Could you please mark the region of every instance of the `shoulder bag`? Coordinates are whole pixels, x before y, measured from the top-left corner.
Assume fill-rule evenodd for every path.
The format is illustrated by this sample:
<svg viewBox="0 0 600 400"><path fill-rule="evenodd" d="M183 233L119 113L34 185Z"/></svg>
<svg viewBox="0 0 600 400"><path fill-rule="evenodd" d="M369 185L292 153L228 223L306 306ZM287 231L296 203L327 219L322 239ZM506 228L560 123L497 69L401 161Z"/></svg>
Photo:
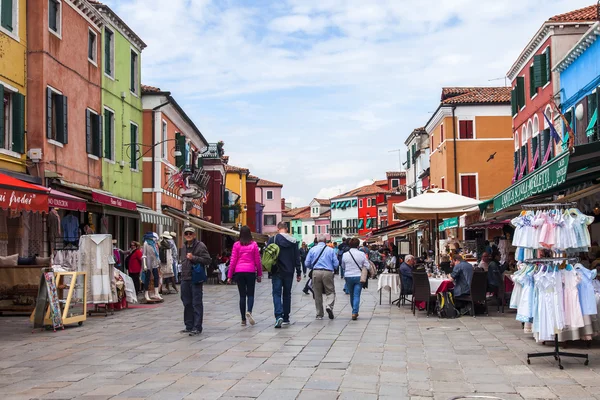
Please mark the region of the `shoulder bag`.
<svg viewBox="0 0 600 400"><path fill-rule="evenodd" d="M351 257L361 272L360 282L363 284L367 283L368 282L368 278L369 270L366 268L360 266L352 255L351 250L349 250L348 253Z"/></svg>
<svg viewBox="0 0 600 400"><path fill-rule="evenodd" d="M310 268L311 270L309 273L309 278L313 279L312 278L312 273L314 269L314 266L317 264L323 253L327 247L328 246L324 246L324 247L317 258L312 264Z"/></svg>

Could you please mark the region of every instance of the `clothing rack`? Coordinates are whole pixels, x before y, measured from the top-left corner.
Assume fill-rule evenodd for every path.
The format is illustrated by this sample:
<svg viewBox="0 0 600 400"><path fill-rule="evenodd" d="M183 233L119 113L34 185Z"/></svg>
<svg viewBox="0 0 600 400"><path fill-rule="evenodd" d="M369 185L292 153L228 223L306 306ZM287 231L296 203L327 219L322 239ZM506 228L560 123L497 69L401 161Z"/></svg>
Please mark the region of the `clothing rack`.
<svg viewBox="0 0 600 400"><path fill-rule="evenodd" d="M579 262L579 258L577 257L556 257L554 258L535 258L527 259L522 262L527 263L538 263L547 262L566 261Z"/></svg>
<svg viewBox="0 0 600 400"><path fill-rule="evenodd" d="M564 203L544 203L538 204L522 205L522 208L527 210L528 209L541 209L543 208L548 209L571 208L576 206L579 204L576 202L568 202Z"/></svg>

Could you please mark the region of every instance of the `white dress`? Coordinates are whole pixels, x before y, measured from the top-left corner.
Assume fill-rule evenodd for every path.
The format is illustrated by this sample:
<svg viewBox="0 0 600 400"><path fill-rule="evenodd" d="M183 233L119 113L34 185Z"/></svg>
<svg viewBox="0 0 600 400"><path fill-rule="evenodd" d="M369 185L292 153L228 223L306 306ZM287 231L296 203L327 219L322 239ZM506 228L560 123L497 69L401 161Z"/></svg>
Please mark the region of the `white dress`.
<svg viewBox="0 0 600 400"><path fill-rule="evenodd" d="M564 320L566 326L570 328L579 328L584 326L583 316L579 299L579 295L577 287L580 281L580 278L575 270L564 270L563 276L564 282L564 309L565 313Z"/></svg>

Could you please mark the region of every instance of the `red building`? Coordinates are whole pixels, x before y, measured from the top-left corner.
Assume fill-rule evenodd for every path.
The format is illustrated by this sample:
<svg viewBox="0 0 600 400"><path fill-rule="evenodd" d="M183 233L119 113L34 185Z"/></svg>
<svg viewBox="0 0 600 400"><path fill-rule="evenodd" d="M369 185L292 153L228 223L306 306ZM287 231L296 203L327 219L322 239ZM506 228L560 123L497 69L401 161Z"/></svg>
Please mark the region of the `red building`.
<svg viewBox="0 0 600 400"><path fill-rule="evenodd" d="M207 200L203 207L204 215L204 219L216 225L221 225L222 221L222 214L221 209L223 202L223 196L225 180L225 170L223 161L221 157L208 157L203 159L203 168L205 172L210 178L207 189ZM215 232L207 231L203 235L203 240L211 254L221 254L223 250L223 235Z"/></svg>
<svg viewBox="0 0 600 400"><path fill-rule="evenodd" d="M256 189L259 178L252 175L248 175L246 179L246 200L248 212L247 215L247 225L252 232L257 232L257 228L256 219L257 215L255 209L256 211Z"/></svg>
<svg viewBox="0 0 600 400"><path fill-rule="evenodd" d="M511 102L513 119L514 163L513 181L521 179L550 160L560 148L553 146L548 120L559 127L562 123L554 123L559 117L555 111L554 94L560 91L560 74L553 71L554 67L579 40L597 20L597 9L595 5L552 17L543 24L518 57L507 74L512 83ZM568 114L566 118L574 118Z"/></svg>
<svg viewBox="0 0 600 400"><path fill-rule="evenodd" d="M378 218L378 204L384 202L388 191L376 185L370 185L359 188L358 191L354 194L358 199L358 236L364 236L378 228L379 219Z"/></svg>
<svg viewBox="0 0 600 400"><path fill-rule="evenodd" d="M392 225L399 222L399 219L395 218L394 205L395 204L405 201L407 197L406 188L406 171L392 171L390 172L386 172L387 182L388 187L392 188L386 197L386 202L387 210L386 214L387 218L387 226Z"/></svg>

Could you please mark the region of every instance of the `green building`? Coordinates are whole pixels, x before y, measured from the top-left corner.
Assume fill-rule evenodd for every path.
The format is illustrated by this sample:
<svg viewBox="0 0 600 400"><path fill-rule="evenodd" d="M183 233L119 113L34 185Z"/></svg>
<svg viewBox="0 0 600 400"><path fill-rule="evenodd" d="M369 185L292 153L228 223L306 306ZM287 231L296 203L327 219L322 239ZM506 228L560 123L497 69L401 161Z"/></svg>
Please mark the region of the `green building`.
<svg viewBox="0 0 600 400"><path fill-rule="evenodd" d="M302 219L292 219L291 222L291 232L293 236L297 241L300 245L302 242Z"/></svg>
<svg viewBox="0 0 600 400"><path fill-rule="evenodd" d="M115 196L142 203L142 155L143 149L131 143L142 143L143 121L143 114L141 90L141 53L146 45L125 23L121 18L106 5L94 1L93 4L105 19L101 42L102 94L102 124L103 130L101 156L103 160L102 166L103 190L110 192Z"/></svg>

